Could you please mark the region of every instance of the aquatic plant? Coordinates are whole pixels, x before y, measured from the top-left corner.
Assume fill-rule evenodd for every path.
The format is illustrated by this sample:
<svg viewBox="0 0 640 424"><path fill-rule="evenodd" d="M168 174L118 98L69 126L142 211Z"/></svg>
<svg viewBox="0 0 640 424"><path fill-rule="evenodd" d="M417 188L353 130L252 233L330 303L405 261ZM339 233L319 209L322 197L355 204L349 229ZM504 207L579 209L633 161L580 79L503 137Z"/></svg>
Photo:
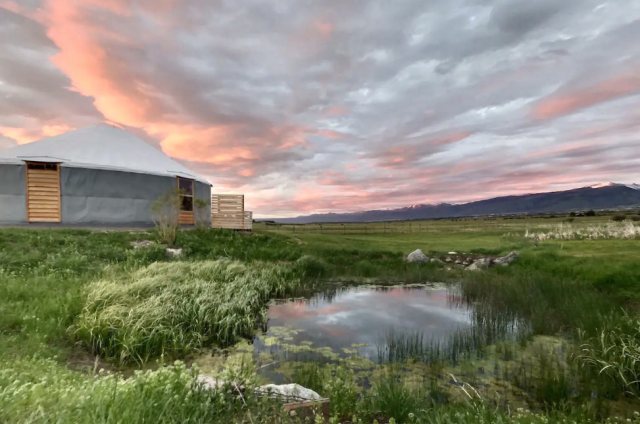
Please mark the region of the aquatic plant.
<svg viewBox="0 0 640 424"><path fill-rule="evenodd" d="M500 341L511 340L522 341L527 339L531 333L529 325L512 314L502 313L496 309L482 305L476 305L471 314L470 326L456 330L451 334L443 338L437 339L428 338L423 332L405 332L392 330L386 333L384 343L377 346L378 358L379 363L393 363L414 360L429 363L445 361L456 364L463 360L482 357L486 347Z"/></svg>

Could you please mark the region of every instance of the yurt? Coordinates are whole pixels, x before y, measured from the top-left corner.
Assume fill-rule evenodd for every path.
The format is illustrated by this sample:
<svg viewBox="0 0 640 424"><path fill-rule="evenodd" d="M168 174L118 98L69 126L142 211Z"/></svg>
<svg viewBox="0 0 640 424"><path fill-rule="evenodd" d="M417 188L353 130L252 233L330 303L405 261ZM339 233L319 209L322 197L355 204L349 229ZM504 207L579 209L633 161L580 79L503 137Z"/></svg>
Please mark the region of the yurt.
<svg viewBox="0 0 640 424"><path fill-rule="evenodd" d="M198 217L210 220L211 185L206 180L144 140L121 128L102 124L6 149L0 150L0 224L57 223L70 225L113 226L144 226L154 224L152 207L157 200L173 190L180 190L180 224L193 225Z"/></svg>

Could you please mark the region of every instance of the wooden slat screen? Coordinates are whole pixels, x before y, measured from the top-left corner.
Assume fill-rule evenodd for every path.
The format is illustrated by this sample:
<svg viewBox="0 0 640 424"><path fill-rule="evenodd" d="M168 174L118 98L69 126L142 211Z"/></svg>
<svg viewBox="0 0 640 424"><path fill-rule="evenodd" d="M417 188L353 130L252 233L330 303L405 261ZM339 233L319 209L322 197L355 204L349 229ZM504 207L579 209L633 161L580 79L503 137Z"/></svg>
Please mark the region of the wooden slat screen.
<svg viewBox="0 0 640 424"><path fill-rule="evenodd" d="M61 222L61 217L60 170L58 164L48 164L44 165L27 163L27 206L28 222Z"/></svg>
<svg viewBox="0 0 640 424"><path fill-rule="evenodd" d="M251 227L247 228L246 221L246 216L247 212L244 211L244 195L224 194L214 194L212 197L212 217L211 219L213 228L235 229L240 230L251 229ZM249 219L250 223L253 220Z"/></svg>
<svg viewBox="0 0 640 424"><path fill-rule="evenodd" d="M252 220L253 222L252 216L252 212L250 211L245 211L244 214L244 225L243 229L246 230L252 230Z"/></svg>

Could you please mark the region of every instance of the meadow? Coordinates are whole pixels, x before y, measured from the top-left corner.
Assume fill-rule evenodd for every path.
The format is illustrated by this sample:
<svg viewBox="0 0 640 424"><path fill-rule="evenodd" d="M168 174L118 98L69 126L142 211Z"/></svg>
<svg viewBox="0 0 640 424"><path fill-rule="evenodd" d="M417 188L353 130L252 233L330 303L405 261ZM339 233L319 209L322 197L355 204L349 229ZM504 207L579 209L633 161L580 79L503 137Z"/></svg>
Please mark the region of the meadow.
<svg viewBox="0 0 640 424"><path fill-rule="evenodd" d="M640 271L640 239L615 235L589 237L612 223L611 216L509 219L493 218L370 224L339 224L284 226L257 224L253 234L214 230L181 230L177 242L185 254L179 259L168 258L161 244L137 249L130 242L155 239L154 231L98 231L66 229L0 229L0 422L296 422L273 402L225 387L212 394L197 383L197 368L185 365L204 348L226 348L258 331L270 299L312 293L335 281L342 284L446 282L460 285L463 301L478 305L478 332L459 336L460 351L453 357L423 344L419 335L390 336L385 364L371 373L365 385L347 364L301 364L294 372L296 383L305 384L331 399L331 422L418 422L451 423L478 422L640 422L640 322L638 318ZM452 251L496 255L518 250L520 257L512 266L471 272L434 263L409 265L403 257L418 247L431 256ZM241 381L246 388L256 384L253 366L245 363L222 370L228 381ZM519 337L509 339L500 322L521 321ZM579 237L526 237L531 234L566 234L569 225ZM479 368L498 367L490 384L478 372ZM499 390L508 383L509 392Z"/></svg>

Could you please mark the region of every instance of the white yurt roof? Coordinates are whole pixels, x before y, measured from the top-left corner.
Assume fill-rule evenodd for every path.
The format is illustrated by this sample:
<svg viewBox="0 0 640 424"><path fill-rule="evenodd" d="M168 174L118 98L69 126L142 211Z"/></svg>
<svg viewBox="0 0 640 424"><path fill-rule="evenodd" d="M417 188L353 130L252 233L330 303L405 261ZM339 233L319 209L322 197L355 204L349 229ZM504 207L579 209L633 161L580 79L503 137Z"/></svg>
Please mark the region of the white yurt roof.
<svg viewBox="0 0 640 424"><path fill-rule="evenodd" d="M194 179L208 184L208 181L142 139L120 128L104 124L74 130L57 136L49 137L33 142L6 149L0 149L0 163L22 163L26 161L59 162L65 166L122 171L170 176L178 176Z"/></svg>

